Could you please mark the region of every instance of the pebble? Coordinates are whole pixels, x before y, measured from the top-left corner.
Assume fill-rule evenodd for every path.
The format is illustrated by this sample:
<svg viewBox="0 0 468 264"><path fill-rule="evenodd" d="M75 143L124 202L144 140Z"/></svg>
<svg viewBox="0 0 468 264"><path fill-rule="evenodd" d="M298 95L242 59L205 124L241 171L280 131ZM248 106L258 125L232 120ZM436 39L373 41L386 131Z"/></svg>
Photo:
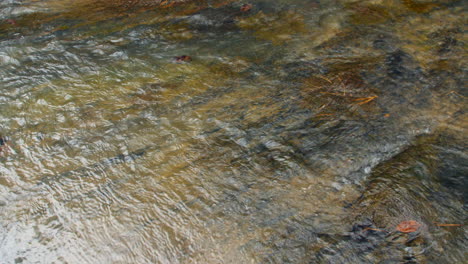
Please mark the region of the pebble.
<svg viewBox="0 0 468 264"><path fill-rule="evenodd" d="M192 58L191 57L186 55L181 55L183 56L178 56L175 58L176 62L188 62L192 61Z"/></svg>
<svg viewBox="0 0 468 264"><path fill-rule="evenodd" d="M17 22L13 19L6 19L7 20L5 20L7 24L8 22L8 24L16 26L17 24Z"/></svg>
<svg viewBox="0 0 468 264"><path fill-rule="evenodd" d="M247 12L251 10L253 6L251 5L253 4L243 4L240 9L241 12Z"/></svg>

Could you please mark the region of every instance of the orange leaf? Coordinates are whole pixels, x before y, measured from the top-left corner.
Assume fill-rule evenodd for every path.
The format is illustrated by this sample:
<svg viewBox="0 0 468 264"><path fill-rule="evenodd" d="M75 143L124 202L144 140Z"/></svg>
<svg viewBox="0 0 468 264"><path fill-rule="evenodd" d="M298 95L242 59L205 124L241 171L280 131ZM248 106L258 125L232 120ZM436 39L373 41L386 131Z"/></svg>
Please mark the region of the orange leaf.
<svg viewBox="0 0 468 264"><path fill-rule="evenodd" d="M408 220L410 221L404 221L398 224L396 228L396 230L397 230L404 233L409 233L417 231L421 225L421 224L416 221L412 220Z"/></svg>

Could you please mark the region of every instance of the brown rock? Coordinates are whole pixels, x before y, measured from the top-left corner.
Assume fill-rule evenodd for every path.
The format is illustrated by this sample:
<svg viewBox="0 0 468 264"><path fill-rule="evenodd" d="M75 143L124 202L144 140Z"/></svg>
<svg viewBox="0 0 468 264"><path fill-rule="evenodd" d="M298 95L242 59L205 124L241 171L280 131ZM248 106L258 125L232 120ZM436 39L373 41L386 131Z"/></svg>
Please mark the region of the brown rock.
<svg viewBox="0 0 468 264"><path fill-rule="evenodd" d="M252 4L243 4L240 9L241 12L247 12L251 10L253 6Z"/></svg>
<svg viewBox="0 0 468 264"><path fill-rule="evenodd" d="M192 61L192 58L191 57L186 55L181 55L183 56L178 56L175 58L176 62L188 62Z"/></svg>

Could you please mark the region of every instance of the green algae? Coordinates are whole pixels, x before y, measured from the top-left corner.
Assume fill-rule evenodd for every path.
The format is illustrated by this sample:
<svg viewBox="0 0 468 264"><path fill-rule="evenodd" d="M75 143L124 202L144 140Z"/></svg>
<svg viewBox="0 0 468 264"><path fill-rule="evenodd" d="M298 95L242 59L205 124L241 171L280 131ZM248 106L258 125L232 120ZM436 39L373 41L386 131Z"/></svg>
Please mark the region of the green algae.
<svg viewBox="0 0 468 264"><path fill-rule="evenodd" d="M34 29L43 28L48 28L43 34L49 34L65 30L72 31L76 31L80 34L74 36L74 40L99 36L105 36L110 34L127 30L143 25L158 25L161 30L159 33L172 40L186 40L192 38L193 35L184 24L169 22L176 19L196 12L210 6L206 1L118 1L116 2L104 0L96 1L56 1L50 0L46 2L47 10L40 12L27 13L14 18L16 25L11 25L7 23L0 23L0 34L4 34L8 32L20 32L28 34ZM221 6L229 4L231 2L218 0L212 1L211 5Z"/></svg>
<svg viewBox="0 0 468 264"><path fill-rule="evenodd" d="M402 41L402 48L413 55L416 60L426 69L433 68L438 65L433 63L433 60L439 58L441 52L445 52L444 56L446 61L453 63L454 69L457 69L459 63L457 59L463 52L464 46L462 43L466 43L466 36L461 32L465 21L461 16L448 15L451 13L456 13L461 14L463 11L459 9L454 11L444 10L440 10L434 11L425 16L410 17L395 26L396 33Z"/></svg>
<svg viewBox="0 0 468 264"><path fill-rule="evenodd" d="M428 2L423 2L412 0L402 0L404 6L412 11L419 13L426 13L431 11L435 8L439 6L438 4L432 3L434 1Z"/></svg>
<svg viewBox="0 0 468 264"><path fill-rule="evenodd" d="M353 13L350 18L350 22L354 24L361 25L367 25L380 24L385 22L393 18L392 14L387 10L387 7L378 5L366 5L354 4L349 6Z"/></svg>

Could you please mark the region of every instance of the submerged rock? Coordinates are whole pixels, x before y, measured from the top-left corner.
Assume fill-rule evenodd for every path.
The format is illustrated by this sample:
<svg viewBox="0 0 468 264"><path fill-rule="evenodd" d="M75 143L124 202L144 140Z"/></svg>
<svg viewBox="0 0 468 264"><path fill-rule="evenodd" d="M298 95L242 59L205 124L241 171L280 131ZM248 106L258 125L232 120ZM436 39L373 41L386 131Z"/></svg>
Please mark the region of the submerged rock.
<svg viewBox="0 0 468 264"><path fill-rule="evenodd" d="M192 58L191 57L186 55L181 55L183 56L179 56L175 57L175 61L178 62L191 62L192 60Z"/></svg>
<svg viewBox="0 0 468 264"><path fill-rule="evenodd" d="M238 18L237 25L244 30L251 30L256 37L273 42L273 44L282 44L293 39L295 35L303 34L307 32L308 28L304 22L303 16L291 10L281 13L275 14L265 13L261 11L246 18Z"/></svg>
<svg viewBox="0 0 468 264"><path fill-rule="evenodd" d="M250 11L253 7L253 5L251 4L243 4L240 9L241 12L246 12Z"/></svg>

